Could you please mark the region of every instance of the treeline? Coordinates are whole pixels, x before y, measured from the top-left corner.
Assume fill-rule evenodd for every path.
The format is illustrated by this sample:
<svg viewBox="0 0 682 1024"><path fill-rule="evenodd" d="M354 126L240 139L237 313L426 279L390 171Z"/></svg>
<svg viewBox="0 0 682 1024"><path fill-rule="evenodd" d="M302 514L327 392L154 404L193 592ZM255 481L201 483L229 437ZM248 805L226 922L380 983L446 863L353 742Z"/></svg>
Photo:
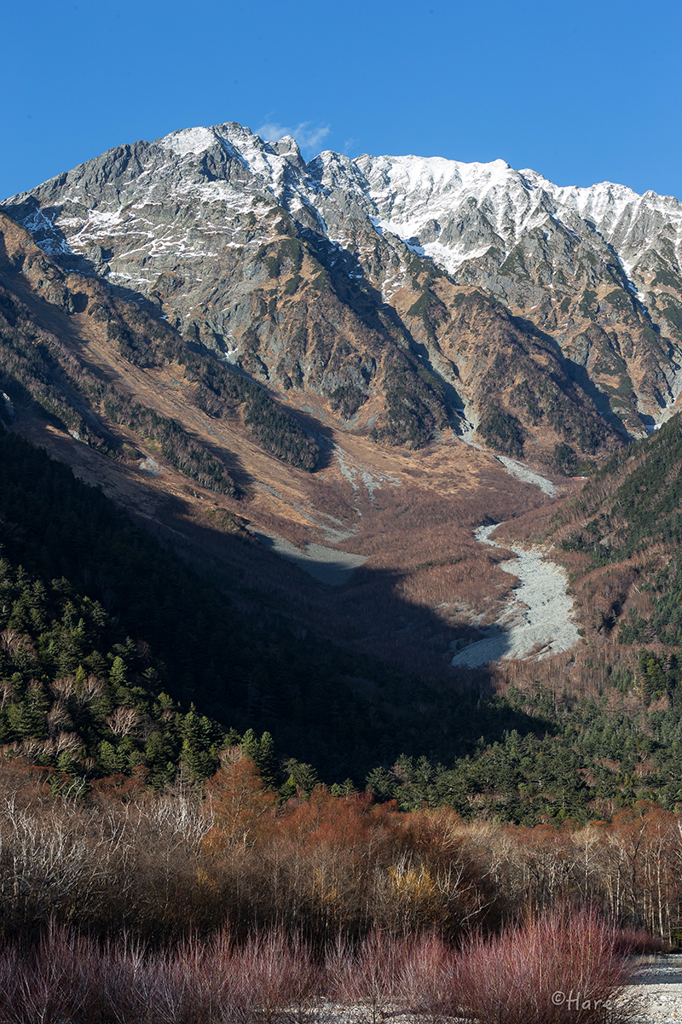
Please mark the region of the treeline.
<svg viewBox="0 0 682 1024"><path fill-rule="evenodd" d="M639 799L657 800L671 811L682 801L682 692L679 660L643 652L639 671L622 670L610 676L601 696L581 697L541 686L485 699L474 685L465 693L442 692L422 680L307 638L301 640L280 620L264 613L261 624L247 624L215 589L200 581L100 493L75 480L71 472L16 436L0 433L0 542L0 679L2 683L0 743L56 772L59 786L73 779L142 771L148 785L161 788L183 771L199 781L214 773L220 747L248 736L274 736L259 765L273 791L285 799L293 786L309 793L318 781L362 791L368 784L382 800L395 799L402 810L448 805L465 818L483 817L526 824L607 818ZM352 688L347 677L360 677L375 684L372 700Z"/></svg>
<svg viewBox="0 0 682 1024"><path fill-rule="evenodd" d="M678 658L643 650L639 664L608 674L602 665L603 691L587 697L567 693L562 682L510 691L506 697L482 697L479 687L487 678L473 676L468 691L456 693L308 637L303 639L264 606L258 622L246 623L218 591L200 580L97 491L75 480L71 472L15 435L0 433L0 544L0 679L2 683L0 743L57 773L56 784L120 773L130 777L141 770L148 786L160 788L183 772L200 781L215 772L218 752L228 742L271 735L267 782L281 799L291 795L291 785L309 793L319 779L347 790L369 787L382 800L394 799L403 811L447 805L466 819L480 817L528 825L607 819L640 799L655 800L672 812L682 801L682 682ZM372 683L371 699L350 684L354 677ZM230 543L250 543L235 536Z"/></svg>
<svg viewBox="0 0 682 1024"><path fill-rule="evenodd" d="M0 618L0 679L5 680L4 742L44 741L62 711L68 690L68 729L79 738L84 757L98 760L97 745L104 742L114 746L119 770L129 771L141 762L162 777L170 762L177 771L179 733L173 740L163 723L179 700L188 714L192 702L221 727L216 735L213 725L196 738L202 756L210 756L211 745L233 727L243 734L251 724L261 730L276 727L282 748L318 765L319 770L342 778L366 764L381 744L379 724L372 723L366 700L353 691L342 677L359 669L354 660L312 639L297 639L281 620L271 620L265 611L260 623L246 623L215 588L201 581L99 492L75 479L70 471L18 437L1 431L0 436L0 536L2 563ZM103 723L119 707L129 709L136 724L118 736ZM151 745L157 748L154 764L139 757ZM164 691L171 703L154 711ZM150 735L150 714L162 737Z"/></svg>
<svg viewBox="0 0 682 1024"><path fill-rule="evenodd" d="M614 455L604 468L597 473L571 507L571 515L586 519L585 525L565 544L565 548L586 551L597 564L622 560L655 541L675 547L682 541L682 424L678 413L651 436Z"/></svg>
<svg viewBox="0 0 682 1024"><path fill-rule="evenodd" d="M214 724L193 731L196 773L210 774L216 736L269 732L275 737L280 757L314 765L322 780L340 783L349 776L362 789L366 774L379 763L393 764L400 752L449 760L475 746L477 736L501 737L508 727L526 732L537 725L524 712L516 713L502 701L483 699L475 689L461 695L432 687L422 679L308 636L303 638L279 616L262 606L257 620L246 621L216 588L201 580L98 491L75 479L71 471L16 435L0 431L0 533L3 600L0 604L0 679L4 681L4 743L44 742L61 732L72 732L70 754L85 773L109 771L114 756L118 770L126 772L145 765L160 782L179 769L186 728L174 714L188 715L194 703L198 717ZM132 711L127 731L116 733L106 722L118 707ZM54 767L62 752L46 746L39 753ZM373 691L371 700L348 681L364 679ZM56 729L65 701L69 718ZM167 708L158 703L163 693L171 700ZM231 536L229 543L246 544L250 541Z"/></svg>
<svg viewBox="0 0 682 1024"><path fill-rule="evenodd" d="M465 754L449 765L402 754L391 766L374 768L366 777L370 789L384 800L394 799L402 810L448 805L468 821L477 818L532 826L544 822L559 826L568 819L585 823L597 819L606 820L640 800L657 801L672 812L682 804L682 691L676 659L673 666L645 650L641 654L639 672L613 673L610 687L596 696L569 695L561 685L553 692L541 684L522 693L511 687L505 699L497 699L507 714L525 714L534 727L523 732L510 726L499 739L481 737L474 752Z"/></svg>

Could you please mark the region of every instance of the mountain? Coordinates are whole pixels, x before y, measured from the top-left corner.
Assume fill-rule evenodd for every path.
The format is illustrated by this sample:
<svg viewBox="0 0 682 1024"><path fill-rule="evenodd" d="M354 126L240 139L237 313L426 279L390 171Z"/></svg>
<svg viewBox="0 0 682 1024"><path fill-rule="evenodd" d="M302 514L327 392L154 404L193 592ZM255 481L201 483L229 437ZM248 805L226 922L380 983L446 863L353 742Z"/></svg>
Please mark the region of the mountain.
<svg viewBox="0 0 682 1024"><path fill-rule="evenodd" d="M141 300L151 315L172 325L188 343L210 351L304 412L386 443L417 449L450 428L504 453L550 463L562 460L606 455L672 415L682 386L682 207L677 200L603 183L587 189L557 187L533 171L514 171L502 162L466 164L436 158L363 156L353 160L328 151L306 164L292 138L269 144L235 123L179 131L157 141L119 147L4 203L3 208L63 270L100 278L121 298Z"/></svg>
<svg viewBox="0 0 682 1024"><path fill-rule="evenodd" d="M187 341L148 304L114 294L105 280L65 270L36 244L29 232L0 212L0 392L0 421L72 468L83 481L100 488L216 585L252 620L265 629L272 616L286 618L296 633L312 632L326 642L339 642L363 657L378 655L451 684L451 644L468 637L472 622L495 617L497 604L510 590L512 578L496 569L496 558L474 541L472 530L487 516L501 521L548 502L559 486L451 437L417 451L376 445L368 436L339 428L286 404L283 398L198 343ZM362 688L373 684L359 676L355 685Z"/></svg>
<svg viewBox="0 0 682 1024"><path fill-rule="evenodd" d="M610 185L562 190L529 171L432 159L322 155L306 164L291 139L269 144L234 124L118 148L2 205L0 219L0 454L2 458L0 659L6 702L0 720L0 740L56 774L149 771L156 785L173 778L180 763L199 779L212 771L221 743L267 730L284 756L306 759L331 782L348 775L405 808L448 802L466 817L481 813L524 823L607 816L641 798L678 806L682 693L679 554L680 203ZM581 637L560 654L550 634L516 660L466 669L466 648L493 635L502 650L515 580L508 550L539 539L555 545L551 558L567 568ZM129 511L132 522L34 449L43 448ZM524 624L523 598L517 594L513 621Z"/></svg>
<svg viewBox="0 0 682 1024"><path fill-rule="evenodd" d="M682 647L682 559L679 552L682 539L682 426L679 416L675 416L650 438L613 457L586 487L578 498L563 509L553 534L573 562L574 575L581 578L582 593L598 594L598 602L592 616L599 631L608 634L616 627L618 641L627 644L654 644L665 663L667 654L659 645L674 651Z"/></svg>

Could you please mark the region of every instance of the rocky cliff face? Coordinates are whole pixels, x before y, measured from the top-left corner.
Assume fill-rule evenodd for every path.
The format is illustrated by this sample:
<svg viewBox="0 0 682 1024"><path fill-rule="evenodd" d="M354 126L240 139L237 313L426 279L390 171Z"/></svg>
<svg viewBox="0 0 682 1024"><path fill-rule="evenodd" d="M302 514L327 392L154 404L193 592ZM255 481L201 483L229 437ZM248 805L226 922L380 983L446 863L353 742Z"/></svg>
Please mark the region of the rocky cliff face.
<svg viewBox="0 0 682 1024"><path fill-rule="evenodd" d="M605 452L652 428L674 412L682 384L682 207L676 199L602 183L589 189L559 188L531 171L516 172L502 162L468 165L436 158L362 156L354 161L329 152L306 164L292 138L269 144L235 123L180 131L155 142L119 147L2 205L64 270L103 278L119 298L135 300L178 331L193 349L207 351L316 416L389 442L416 448L449 427L508 453L546 460Z"/></svg>

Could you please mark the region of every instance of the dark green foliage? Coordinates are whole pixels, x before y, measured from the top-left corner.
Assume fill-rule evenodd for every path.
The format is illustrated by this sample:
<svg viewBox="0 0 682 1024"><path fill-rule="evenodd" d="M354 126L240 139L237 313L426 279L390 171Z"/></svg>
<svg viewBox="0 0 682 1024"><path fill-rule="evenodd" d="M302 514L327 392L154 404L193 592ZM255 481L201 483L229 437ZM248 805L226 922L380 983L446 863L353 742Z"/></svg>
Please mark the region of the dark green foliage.
<svg viewBox="0 0 682 1024"><path fill-rule="evenodd" d="M90 445L109 452L111 441L102 430L94 416L85 416L83 405L73 399L80 397L76 388L68 386L68 380L60 365L59 358L65 356L65 352L52 336L33 327L27 320L26 311L12 293L0 285L0 389L6 392L15 403L19 402L31 408L42 410L64 429L72 430Z"/></svg>
<svg viewBox="0 0 682 1024"><path fill-rule="evenodd" d="M407 312L408 316L420 318L427 336L432 343L436 343L437 339L435 325L445 320L448 314L445 306L437 296L426 287L420 296Z"/></svg>
<svg viewBox="0 0 682 1024"><path fill-rule="evenodd" d="M123 354L138 365L161 365L169 361L176 361L183 366L188 379L198 384L195 400L198 407L210 415L218 417L231 414L237 405L244 405L245 421L259 442L269 453L297 467L311 471L315 468L319 457L319 446L292 415L286 411L258 384L221 363L207 352L198 352L188 348L170 328L158 325L137 309L125 312L141 330L131 339L130 329L125 334L125 344L118 338ZM279 247L290 260L298 244L295 239L287 239Z"/></svg>
<svg viewBox="0 0 682 1024"><path fill-rule="evenodd" d="M97 420L100 409L114 421L159 444L160 450L171 464L201 485L220 493L238 496L238 490L221 458L174 420L162 416L131 398L128 392L98 376L74 358L73 353L54 336L35 330L26 307L0 284L0 387L14 400L39 407L88 444L116 457L121 454L118 440ZM213 416L231 415L239 404L244 406L246 423L264 448L277 457L309 471L316 467L320 447L293 416L286 411L259 385L216 360L209 352L192 350L167 324L160 322L133 303L116 303L104 293L99 301L91 301L87 313L106 326L108 339L116 342L123 356L136 366L159 367L175 361L184 367L187 377L198 384L195 401L202 410ZM281 245L297 244L292 238Z"/></svg>
<svg viewBox="0 0 682 1024"><path fill-rule="evenodd" d="M581 315L588 318L594 310L594 307L596 299L596 292L590 289L585 289L580 303L579 308Z"/></svg>
<svg viewBox="0 0 682 1024"><path fill-rule="evenodd" d="M635 613L628 614L621 623L619 631L619 642L624 643L650 643L657 640L670 646L682 647L682 558L677 552L667 564L658 570L648 582L642 584L642 589L650 591L654 599L653 613L647 618Z"/></svg>
<svg viewBox="0 0 682 1024"><path fill-rule="evenodd" d="M500 267L500 274L512 276L523 279L529 279L530 276L525 264L523 251L521 247L517 245L510 253Z"/></svg>
<svg viewBox="0 0 682 1024"><path fill-rule="evenodd" d="M538 684L529 694L510 689L507 699L492 701L510 725L501 739L490 743L481 738L478 749L449 767L424 758L400 756L390 768L373 768L365 781L378 800L396 799L402 810L447 804L467 819L482 815L531 826L547 820L559 825L568 818L581 822L603 817L605 804L619 810L641 799L656 799L671 810L682 803L682 688L679 656L659 659L643 651L637 680L628 672L610 676L610 691L597 698L553 693ZM667 709L648 712L649 702L668 696ZM528 713L523 730L511 721L512 714ZM634 769L643 763L648 766L642 779ZM641 702L633 712L634 693L641 695ZM613 691L622 693L620 703L614 702Z"/></svg>
<svg viewBox="0 0 682 1024"><path fill-rule="evenodd" d="M635 308L632 296L623 289L616 289L605 296L605 301L618 310L622 314L628 317L635 313Z"/></svg>
<svg viewBox="0 0 682 1024"><path fill-rule="evenodd" d="M565 443L560 443L554 447L554 460L557 469L565 475L572 476L577 472L577 458L573 449Z"/></svg>
<svg viewBox="0 0 682 1024"><path fill-rule="evenodd" d="M657 272L651 283L652 288L658 285L672 289L679 292L682 285L682 283L678 277L665 268L660 268Z"/></svg>
<svg viewBox="0 0 682 1024"><path fill-rule="evenodd" d="M257 439L268 452L296 467L309 471L314 469L318 461L319 447L313 439L293 418L290 414L285 413L262 389L249 391L246 406L245 422Z"/></svg>
<svg viewBox="0 0 682 1024"><path fill-rule="evenodd" d="M157 442L163 455L171 464L203 486L221 493L237 496L235 484L222 461L192 437L176 422L160 415L131 399L128 393L117 389L77 364L69 352L54 336L37 334L25 312L8 292L3 292L5 309L16 322L22 322L21 331L9 326L0 319L0 387L13 398L41 408L86 443L114 456L121 455L118 442L100 423L91 409L103 410L112 421L126 426L148 439ZM134 337L110 320L106 328L119 333L134 355L137 351Z"/></svg>
<svg viewBox="0 0 682 1024"><path fill-rule="evenodd" d="M144 533L138 529L99 492L75 480L70 472L15 436L0 433L0 464L4 486L0 492L0 538L3 556L4 599L0 630L10 629L9 648L0 654L0 679L18 673L23 686L33 678L46 682L82 671L117 688L111 699L118 705L139 707L148 715L151 697L163 689L187 704L191 700L225 725L245 725L250 706L252 718L278 716L284 727L291 714L304 731L309 717L327 716L329 702L340 699L347 689L327 667L328 656L314 646L307 657L283 631L279 637L287 653L276 644L277 630L271 625L262 633L246 625L219 594L202 584ZM177 765L179 748L150 739L159 772L171 761ZM107 733L84 740L95 755L100 741L113 742ZM181 738L189 744L186 761L195 747L195 734ZM349 710L357 704L350 692L345 697ZM268 710L252 712L257 687L257 704ZM329 692L318 681L329 678Z"/></svg>
<svg viewBox="0 0 682 1024"><path fill-rule="evenodd" d="M324 268L322 268L319 274L312 279L311 283L313 288L322 293L330 292L332 286L331 285L330 277L328 271Z"/></svg>
<svg viewBox="0 0 682 1024"><path fill-rule="evenodd" d="M278 259L274 256L267 256L263 258L263 262L268 270L269 277L272 279L278 277L280 268Z"/></svg>
<svg viewBox="0 0 682 1024"><path fill-rule="evenodd" d="M563 543L566 549L582 551L590 555L593 565L602 565L624 561L637 553L655 549L651 567L640 571L638 589L650 592L653 598L653 613L647 617L631 612L621 621L618 636L621 643L647 643L656 640L675 646L682 645L682 480L682 424L677 414L652 436L633 445L625 452L614 456L582 493L575 510L588 518L585 524Z"/></svg>
<svg viewBox="0 0 682 1024"><path fill-rule="evenodd" d="M434 427L444 427L449 425L440 382L425 370L425 377L419 373L420 367L414 364L397 362L386 371L385 381L387 410L387 423L372 430L372 437L376 440L408 445L415 448L424 446L431 438Z"/></svg>
<svg viewBox="0 0 682 1024"><path fill-rule="evenodd" d="M0 543L0 674L6 697L0 720L0 743L31 742L34 760L56 770L55 780L74 774L144 773L160 787L180 769L199 780L215 771L219 747L242 740L268 784L285 796L309 791L318 777L359 781L365 775L377 796L395 797L403 808L446 803L468 818L478 813L526 824L603 816L605 803L616 808L652 795L671 808L681 801L682 701L680 661L643 651L637 673L613 675L602 698L581 698L543 690L484 700L475 693L442 693L420 680L311 640L297 641L281 623L269 617L260 628L244 623L219 594L196 579L102 496L17 437L0 433ZM633 472L643 474L635 488L628 475L615 493L644 513L651 499L640 487L648 480L645 456L650 447L659 459L658 510L676 477L680 425L673 422L634 452ZM682 570L673 558L655 581L660 618L640 628L662 631L669 643L681 644ZM348 676L372 681L372 705L344 681ZM660 528L676 538L672 522L657 513ZM628 455L614 459L610 472L623 471ZM66 749L58 749L59 733L73 736ZM282 770L271 733L287 760ZM614 707L613 692L623 694L623 705ZM634 769L645 762L644 782Z"/></svg>
<svg viewBox="0 0 682 1024"><path fill-rule="evenodd" d="M190 778L202 779L216 770L218 749L241 740L268 785L285 797L310 790L319 777L359 781L365 773L376 796L397 799L403 809L447 803L467 818L483 811L507 822L583 820L602 815L604 800L620 807L651 794L671 808L682 799L679 770L682 762L682 660L642 652L638 674L614 674L602 699L571 697L542 689L484 700L475 691L456 695L431 689L425 682L311 640L295 640L282 624L270 619L263 630L245 624L218 593L201 583L102 496L17 437L3 432L0 436L0 540L0 675L6 699L0 717L0 744L30 743L34 761L56 770L55 784L72 774L106 775L144 771L152 784L162 787L181 767ZM343 681L350 676L372 680L372 706ZM634 767L645 759L650 768L643 784ZM649 703L667 699L666 710L647 711ZM620 692L628 702L614 709L612 692ZM271 732L288 758L282 768ZM57 741L61 733L71 737L63 750ZM636 693L642 701L632 710Z"/></svg>
<svg viewBox="0 0 682 1024"><path fill-rule="evenodd" d="M347 384L337 388L328 395L329 402L334 411L340 411L342 415L345 419L350 419L367 399L367 395L358 387L352 384Z"/></svg>
<svg viewBox="0 0 682 1024"><path fill-rule="evenodd" d="M421 365L417 371L420 377L429 388L431 390L443 398L444 398L444 390L442 381L431 372Z"/></svg>
<svg viewBox="0 0 682 1024"><path fill-rule="evenodd" d="M574 449L569 445L563 442L555 446L554 451L554 461L556 469L566 476L586 476L590 474L594 471L594 464L588 460L579 461Z"/></svg>
<svg viewBox="0 0 682 1024"><path fill-rule="evenodd" d="M595 482L583 492L579 503L586 512L601 510L599 516L588 523L581 533L574 536L567 546L577 550L590 551L598 563L622 560L657 540L676 548L682 541L682 424L677 414L651 437L633 445L624 453L616 455L595 477ZM601 509L603 489L617 474L621 477L625 469L626 473L607 501L607 510ZM609 539L607 545L598 543L605 538Z"/></svg>
<svg viewBox="0 0 682 1024"><path fill-rule="evenodd" d="M489 406L485 411L479 424L478 431L491 447L507 455L519 457L523 454L524 435L521 425L516 418L504 410L496 406Z"/></svg>
<svg viewBox="0 0 682 1024"><path fill-rule="evenodd" d="M68 712L80 745L76 760L94 759L90 771L102 774L145 766L159 785L182 765L196 777L213 770L217 747L225 741L225 729L272 731L280 750L312 765L330 781L351 776L357 781L381 758L393 760L401 749L413 754L436 747L439 757L487 727L500 729L499 716L480 710L475 695L454 703L413 677L311 638L296 639L285 625L263 609L259 622L247 624L218 592L200 581L100 494L74 478L71 472L19 438L0 432L0 542L3 555L0 610L0 680L8 680L13 710L2 721L2 743L44 738L47 712L40 701L58 702L55 680L71 678ZM106 721L119 708L134 710L140 718L117 735ZM348 677L369 679L375 694L371 704L343 680ZM273 775L272 749L261 739L259 767ZM442 721L451 721L456 730L445 738ZM394 704L405 707L406 716L396 722ZM193 701L198 718L184 719ZM33 679L41 690L27 697ZM57 754L45 754L52 765Z"/></svg>
<svg viewBox="0 0 682 1024"><path fill-rule="evenodd" d="M676 304L670 303L663 308L662 312L669 324L673 325L674 331L678 336L682 336L682 306Z"/></svg>
<svg viewBox="0 0 682 1024"><path fill-rule="evenodd" d="M215 492L237 497L239 491L221 459L209 452L205 446L191 438L185 430L175 421L162 416L119 392L112 392L102 402L105 413L113 422L124 424L144 438L158 442L162 455L175 467L201 485Z"/></svg>
<svg viewBox="0 0 682 1024"><path fill-rule="evenodd" d="M300 274L296 274L288 280L285 285L283 290L285 296L291 296L295 294L300 284L302 279Z"/></svg>
<svg viewBox="0 0 682 1024"><path fill-rule="evenodd" d="M297 467L310 471L315 468L319 455L319 447L315 441L292 415L286 411L261 387L244 376L219 363L207 354L202 356L188 350L178 355L178 360L183 362L187 378L198 384L195 399L196 405L209 415L219 418L234 414L235 409L243 403L246 423L265 450Z"/></svg>
<svg viewBox="0 0 682 1024"><path fill-rule="evenodd" d="M296 238L290 237L285 239L279 244L278 253L278 258L280 265L288 263L294 273L298 272L302 267L303 251L300 241Z"/></svg>

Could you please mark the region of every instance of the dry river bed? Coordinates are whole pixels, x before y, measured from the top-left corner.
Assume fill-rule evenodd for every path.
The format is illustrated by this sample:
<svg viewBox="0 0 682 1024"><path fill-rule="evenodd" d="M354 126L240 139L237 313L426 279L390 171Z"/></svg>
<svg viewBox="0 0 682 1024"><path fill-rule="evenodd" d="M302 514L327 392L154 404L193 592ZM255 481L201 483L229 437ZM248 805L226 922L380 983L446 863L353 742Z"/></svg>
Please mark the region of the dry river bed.
<svg viewBox="0 0 682 1024"><path fill-rule="evenodd" d="M470 643L456 653L450 664L476 667L504 659L529 657L533 653L539 658L571 649L579 640L578 628L572 617L573 599L566 593L567 579L563 569L545 558L545 551L538 546L526 549L513 545L514 559L499 563L500 569L518 578L519 582L502 615L495 624L484 630L482 639ZM489 537L499 524L478 527L474 535L480 543L500 548L504 547Z"/></svg>
<svg viewBox="0 0 682 1024"><path fill-rule="evenodd" d="M632 995L641 1005L641 1015L639 1019L642 1024L651 1024L668 1021L682 1021L682 954L671 954L645 958L638 972L635 983L626 990L626 995Z"/></svg>

